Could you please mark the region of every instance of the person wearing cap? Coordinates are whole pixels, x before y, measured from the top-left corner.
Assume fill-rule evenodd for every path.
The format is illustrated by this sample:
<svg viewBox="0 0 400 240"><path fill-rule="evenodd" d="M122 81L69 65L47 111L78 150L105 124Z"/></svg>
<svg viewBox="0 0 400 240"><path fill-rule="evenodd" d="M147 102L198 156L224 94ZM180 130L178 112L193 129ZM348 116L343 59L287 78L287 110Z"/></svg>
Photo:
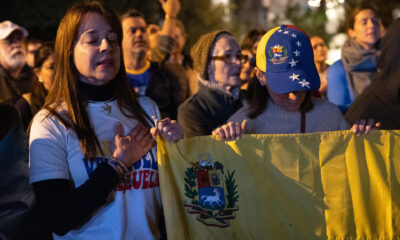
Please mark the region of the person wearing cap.
<svg viewBox="0 0 400 240"><path fill-rule="evenodd" d="M0 23L0 101L13 105L18 109L22 117L23 123L26 129L32 116L31 115L28 103L22 98L22 94L26 93L30 91L33 77L32 69L25 64L25 53L24 38L28 36L28 33L26 29L8 20L7 20Z"/></svg>
<svg viewBox="0 0 400 240"><path fill-rule="evenodd" d="M241 65L248 60L247 57L241 54L241 50L238 44L229 32L219 30L203 35L195 44L191 50L191 55L194 63L194 67L198 74L199 88L197 92L180 106L178 110L178 121L184 130L185 136L189 137L206 135L210 135L213 129L226 122L230 116L238 110L242 105L240 97L240 73Z"/></svg>
<svg viewBox="0 0 400 240"><path fill-rule="evenodd" d="M214 130L213 135L225 140L240 138L242 133L266 134L280 134L303 133L343 130L349 129L349 125L344 118L337 106L326 100L311 97L311 91L319 89L320 85L320 79L314 61L312 46L306 33L292 25L282 25L271 30L265 34L261 40L257 49L255 75L249 87L250 92L246 105L229 118L228 123ZM372 128L373 122L356 127L352 130L358 133L368 132Z"/></svg>

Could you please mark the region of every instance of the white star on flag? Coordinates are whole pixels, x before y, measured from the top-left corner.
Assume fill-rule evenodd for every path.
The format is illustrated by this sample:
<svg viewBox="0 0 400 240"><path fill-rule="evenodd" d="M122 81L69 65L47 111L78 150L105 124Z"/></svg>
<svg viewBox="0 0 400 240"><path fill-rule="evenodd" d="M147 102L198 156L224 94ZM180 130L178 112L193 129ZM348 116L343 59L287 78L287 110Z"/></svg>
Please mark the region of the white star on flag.
<svg viewBox="0 0 400 240"><path fill-rule="evenodd" d="M284 34L289 34L289 31L285 30L287 31L284 31Z"/></svg>
<svg viewBox="0 0 400 240"><path fill-rule="evenodd" d="M297 48L295 52L292 53L294 53L296 57L300 56L300 51L298 51Z"/></svg>
<svg viewBox="0 0 400 240"><path fill-rule="evenodd" d="M282 29L279 29L278 32L282 32Z"/></svg>
<svg viewBox="0 0 400 240"><path fill-rule="evenodd" d="M297 36L297 35L293 33L291 36L294 38L298 37Z"/></svg>
<svg viewBox="0 0 400 240"><path fill-rule="evenodd" d="M294 73L290 76L289 77L291 80L292 78L292 81L298 80L299 82L299 74L296 74Z"/></svg>
<svg viewBox="0 0 400 240"><path fill-rule="evenodd" d="M309 84L310 86L310 82L306 81L306 79L302 79L304 80L297 82L302 85L303 89L306 85L307 88L310 88Z"/></svg>
<svg viewBox="0 0 400 240"><path fill-rule="evenodd" d="M293 58L289 63L291 66L292 67L297 66L295 65L299 62L297 60L296 62Z"/></svg>
<svg viewBox="0 0 400 240"><path fill-rule="evenodd" d="M279 48L280 46L281 45L277 44L273 47L275 48Z"/></svg>
<svg viewBox="0 0 400 240"><path fill-rule="evenodd" d="M299 48L301 46L301 42L299 41L296 42L296 43Z"/></svg>

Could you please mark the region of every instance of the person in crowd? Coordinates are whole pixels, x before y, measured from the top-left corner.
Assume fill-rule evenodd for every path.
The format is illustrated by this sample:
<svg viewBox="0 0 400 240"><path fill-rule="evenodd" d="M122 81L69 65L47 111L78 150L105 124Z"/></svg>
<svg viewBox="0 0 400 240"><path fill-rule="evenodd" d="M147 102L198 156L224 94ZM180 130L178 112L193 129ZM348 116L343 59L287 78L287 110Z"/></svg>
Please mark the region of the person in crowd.
<svg viewBox="0 0 400 240"><path fill-rule="evenodd" d="M321 37L317 36L314 36L310 38L310 39L313 50L314 58L314 62L316 66L319 76L321 84L321 85L318 91L320 96L324 98L326 97L327 87L327 74L329 66L326 61L328 56L328 50L327 46L325 42Z"/></svg>
<svg viewBox="0 0 400 240"><path fill-rule="evenodd" d="M118 16L101 2L92 1L84 3L77 3L71 7L61 21L57 33L55 45L54 81L44 106L35 116L32 122L29 141L30 163L30 181L47 224L53 233L54 239L160 239L159 220L162 212L158 178L157 155L153 139L158 135L166 140L175 142L183 137L183 132L175 120L161 119L156 104L145 96L138 97L130 87L126 77L121 47L122 37L122 28Z"/></svg>
<svg viewBox="0 0 400 240"><path fill-rule="evenodd" d="M159 35L161 30L159 26L155 24L148 24L147 26L147 30L146 30L149 37L149 45L150 49L156 49L158 45L158 41Z"/></svg>
<svg viewBox="0 0 400 240"><path fill-rule="evenodd" d="M247 90L249 80L255 66L255 57L250 50L242 49L242 54L246 56L247 56L248 61L247 61L242 64L240 75L241 85L241 89L246 90Z"/></svg>
<svg viewBox="0 0 400 240"><path fill-rule="evenodd" d="M43 44L43 43L40 39L34 38L28 38L26 41L26 58L25 56L26 63L29 67L34 68L34 57L36 53Z"/></svg>
<svg viewBox="0 0 400 240"><path fill-rule="evenodd" d="M318 73L314 63L313 50L307 34L301 30L291 25L282 25L267 32L262 38L257 48L256 65L254 72L254 76L250 82L248 100L244 107L243 107L230 117L227 124L213 131L213 135L219 135L223 138L240 135L242 127L245 128L245 133L267 134L272 133L305 133L348 129L349 126L338 108L328 101L311 97L311 91L320 89L320 81ZM229 128L235 125L235 129ZM247 124L242 126L238 123Z"/></svg>
<svg viewBox="0 0 400 240"><path fill-rule="evenodd" d="M121 17L123 31L124 35L122 43L125 65L128 79L131 85L138 94L147 96L156 102L163 117L169 117L172 119L177 119L177 108L184 100L184 96L182 95L178 77L161 62L165 61L154 61L148 56L149 46L149 37L146 31L147 26L143 14L133 9L131 9ZM163 29L167 26L172 29L180 7L178 0L169 0L167 1L161 1L164 10L166 14L166 20L164 24ZM168 34L173 34L171 30ZM159 48L164 44L159 44Z"/></svg>
<svg viewBox="0 0 400 240"><path fill-rule="evenodd" d="M16 107L21 115L24 127L26 128L32 118L29 105L21 95L25 93L30 92L32 83L33 73L31 68L25 64L25 55L26 49L24 43L24 39L29 35L26 29L8 20L7 20L0 23L0 101L8 103Z"/></svg>
<svg viewBox="0 0 400 240"><path fill-rule="evenodd" d="M327 131L344 130L350 127L338 108L333 104L326 100L311 97L311 91L319 89L320 85L319 75L314 64L313 50L307 34L300 29L290 25L282 25L271 30L264 35L257 49L255 75L252 79L249 88L248 100L245 105L230 117L227 123L215 129L211 134L225 140L239 139L243 133L265 134L304 133ZM374 126L374 122L368 124L364 123L353 127L353 131L358 134L366 133Z"/></svg>
<svg viewBox="0 0 400 240"><path fill-rule="evenodd" d="M329 100L335 104L344 112L345 112L354 100L363 92L365 88L369 86L373 77L376 72L376 60L379 48L380 31L379 18L375 9L368 5L356 6L348 18L347 25L349 39L343 45L341 53L341 59L332 64L328 71L328 85L327 96Z"/></svg>
<svg viewBox="0 0 400 240"><path fill-rule="evenodd" d="M248 60L246 56L242 55L238 44L229 32L218 30L204 35L200 37L191 50L191 55L194 62L194 69L198 72L199 88L196 94L189 98L179 107L178 114L178 121L184 130L185 136L189 137L205 135L210 135L213 129L226 122L228 118L242 106L240 95L240 71L242 63Z"/></svg>
<svg viewBox="0 0 400 240"><path fill-rule="evenodd" d="M240 72L241 85L241 89L242 89L246 90L250 79L250 76L252 72L255 65L255 61L256 51L258 44L261 38L266 32L265 30L261 29L253 29L246 34L241 44L242 54L248 56L246 57L250 60L245 63L242 64L241 73Z"/></svg>
<svg viewBox="0 0 400 240"><path fill-rule="evenodd" d="M198 87L198 83L197 78L195 72L193 68L193 61L189 55L184 52L184 48L186 43L186 39L187 35L183 22L178 19L176 19L173 37L175 43L172 49L170 57L168 63L168 68L172 71L179 77L181 91L184 99L186 99L197 91Z"/></svg>
<svg viewBox="0 0 400 240"><path fill-rule="evenodd" d="M45 44L39 48L35 55L35 60L33 68L35 76L32 83L32 88L30 93L23 94L23 96L29 104L31 108L32 115L34 116L41 108L44 105L45 99L52 84L54 76L54 42L50 42Z"/></svg>
<svg viewBox="0 0 400 240"><path fill-rule="evenodd" d="M40 240L52 239L50 232L42 222L41 215L36 203L34 193L29 183L28 141L22 123L18 110L13 106L6 103L0 103L0 156L0 191L0 239L22 239L26 240L33 239L42 239Z"/></svg>
<svg viewBox="0 0 400 240"><path fill-rule="evenodd" d="M400 19L396 19L388 29L386 34L382 40L381 45L381 53L378 59L378 71L373 81L355 101L350 107L345 116L349 123L353 124L357 122L358 119L374 119L382 124L382 129L400 129L400 57L400 47L398 43L400 42Z"/></svg>
<svg viewBox="0 0 400 240"><path fill-rule="evenodd" d="M262 37L266 32L264 29L252 29L246 34L241 44L242 51L243 49L250 50L253 55L256 56L257 50L258 45Z"/></svg>

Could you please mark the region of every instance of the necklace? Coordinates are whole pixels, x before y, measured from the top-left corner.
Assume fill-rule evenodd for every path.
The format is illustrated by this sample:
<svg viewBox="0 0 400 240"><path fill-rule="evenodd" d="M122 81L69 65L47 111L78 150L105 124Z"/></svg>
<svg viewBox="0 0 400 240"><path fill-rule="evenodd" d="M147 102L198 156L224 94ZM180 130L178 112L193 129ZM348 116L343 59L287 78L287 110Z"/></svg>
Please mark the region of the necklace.
<svg viewBox="0 0 400 240"><path fill-rule="evenodd" d="M107 102L104 102L104 106L101 106L102 110L102 112L108 112L106 113L110 115L111 114L112 106L107 104Z"/></svg>

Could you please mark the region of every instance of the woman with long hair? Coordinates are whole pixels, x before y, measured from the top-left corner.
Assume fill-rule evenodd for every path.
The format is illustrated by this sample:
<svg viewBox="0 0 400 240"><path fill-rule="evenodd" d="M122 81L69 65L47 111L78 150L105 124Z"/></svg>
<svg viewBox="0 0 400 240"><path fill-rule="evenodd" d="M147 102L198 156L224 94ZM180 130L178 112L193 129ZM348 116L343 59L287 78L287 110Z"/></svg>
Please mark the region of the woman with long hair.
<svg viewBox="0 0 400 240"><path fill-rule="evenodd" d="M122 31L118 16L110 9L98 1L86 3L78 3L71 7L61 21L58 30L55 45L54 80L44 106L33 119L30 132L30 180L42 210L43 216L55 239L155 239L161 237L158 226L161 213L161 202L158 179L157 155L153 139L158 133L168 141L176 141L183 137L182 131L177 123L168 119L159 120L160 115L156 104L147 97L138 97L131 89L127 81L121 48ZM154 127L151 117L156 118Z"/></svg>
<svg viewBox="0 0 400 240"><path fill-rule="evenodd" d="M48 42L38 49L39 50L35 53L33 70L35 75L32 82L32 87L31 92L23 95L29 104L31 108L32 116L34 116L41 108L43 106L49 90L52 84L54 76L54 42Z"/></svg>

